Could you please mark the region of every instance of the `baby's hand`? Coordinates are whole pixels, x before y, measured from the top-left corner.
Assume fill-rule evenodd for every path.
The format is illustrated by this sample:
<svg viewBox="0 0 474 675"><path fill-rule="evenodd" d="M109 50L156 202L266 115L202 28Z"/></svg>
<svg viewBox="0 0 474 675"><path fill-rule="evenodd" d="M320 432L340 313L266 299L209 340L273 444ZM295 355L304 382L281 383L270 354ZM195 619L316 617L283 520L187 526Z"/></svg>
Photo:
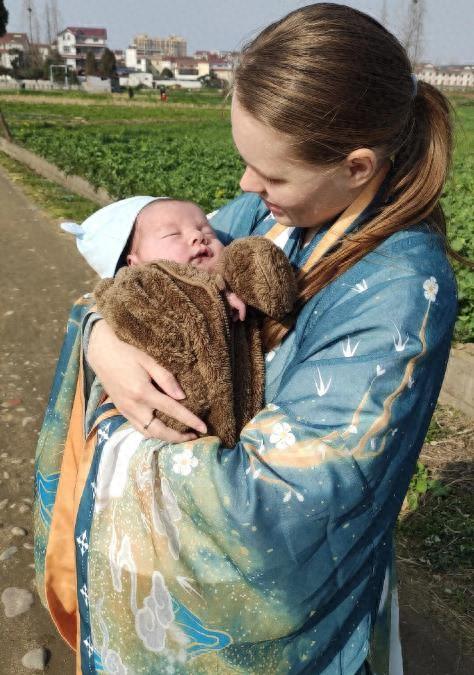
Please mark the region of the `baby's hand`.
<svg viewBox="0 0 474 675"><path fill-rule="evenodd" d="M232 309L232 315L233 321L239 320L244 321L246 314L246 306L244 302L234 293L230 291L226 290L226 298L228 303Z"/></svg>

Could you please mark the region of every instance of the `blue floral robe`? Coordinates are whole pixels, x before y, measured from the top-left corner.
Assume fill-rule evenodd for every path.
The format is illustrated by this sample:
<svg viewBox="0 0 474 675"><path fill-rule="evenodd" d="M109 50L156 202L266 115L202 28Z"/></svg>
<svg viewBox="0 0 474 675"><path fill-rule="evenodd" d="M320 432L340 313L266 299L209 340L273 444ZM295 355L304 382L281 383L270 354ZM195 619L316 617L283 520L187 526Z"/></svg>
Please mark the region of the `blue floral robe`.
<svg viewBox="0 0 474 675"><path fill-rule="evenodd" d="M82 673L209 673L354 675L365 671L367 659L376 675L389 673L388 644L383 642L390 626L390 570L394 527L439 393L448 356L456 312L455 282L440 238L423 224L392 236L310 300L300 312L297 323L279 347L266 355L266 397L264 409L243 429L238 445L225 449L215 436L176 445L145 439L108 406L97 408L98 384L88 387L87 432L96 430L97 446L75 526ZM276 222L257 196L246 194L217 211L211 222L224 243L241 236L266 233ZM302 266L324 233L318 233L306 248L301 246L302 230L287 227L278 241L296 267ZM372 204L353 224L354 229L369 216Z"/></svg>

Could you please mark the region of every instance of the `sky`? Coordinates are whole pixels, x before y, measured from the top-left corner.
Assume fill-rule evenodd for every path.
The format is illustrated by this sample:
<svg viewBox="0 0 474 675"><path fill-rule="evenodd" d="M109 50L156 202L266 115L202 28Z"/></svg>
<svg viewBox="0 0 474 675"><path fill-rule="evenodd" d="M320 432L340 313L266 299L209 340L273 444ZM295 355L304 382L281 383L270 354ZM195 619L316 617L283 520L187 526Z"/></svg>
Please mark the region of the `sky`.
<svg viewBox="0 0 474 675"><path fill-rule="evenodd" d="M172 0L98 0L56 0L60 15L60 27L73 26L104 27L108 30L108 46L113 49L126 48L131 42L135 34L146 33L152 37L173 34L181 35L188 40L188 55L199 49L220 50L238 50L243 43L259 32L263 27L294 9L309 4L308 0L301 2L294 0ZM474 63L474 43L472 29L474 22L474 0L424 0L426 7L422 60L437 64ZM10 14L8 32L28 32L25 5L31 3L41 25L46 0L3 0ZM385 0L388 28L401 37L409 0ZM345 0L343 4L347 4L380 18L384 0Z"/></svg>

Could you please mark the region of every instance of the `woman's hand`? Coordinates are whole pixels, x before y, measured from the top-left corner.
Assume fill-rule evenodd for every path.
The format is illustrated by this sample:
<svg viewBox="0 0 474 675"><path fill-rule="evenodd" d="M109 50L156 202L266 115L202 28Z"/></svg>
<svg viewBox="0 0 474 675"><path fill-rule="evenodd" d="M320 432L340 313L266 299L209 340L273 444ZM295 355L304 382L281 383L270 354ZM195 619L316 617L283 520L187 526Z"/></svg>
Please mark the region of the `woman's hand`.
<svg viewBox="0 0 474 675"><path fill-rule="evenodd" d="M169 416L202 433L207 431L205 424L176 400L186 398L174 376L145 353L136 348L120 341L105 320L100 320L94 326L91 333L87 356L87 360L99 379L105 390L117 408L129 421L133 427L148 437L176 443L196 439L196 433L181 433L168 427L156 418L150 423L155 409L165 413ZM159 390L152 383L158 384Z"/></svg>

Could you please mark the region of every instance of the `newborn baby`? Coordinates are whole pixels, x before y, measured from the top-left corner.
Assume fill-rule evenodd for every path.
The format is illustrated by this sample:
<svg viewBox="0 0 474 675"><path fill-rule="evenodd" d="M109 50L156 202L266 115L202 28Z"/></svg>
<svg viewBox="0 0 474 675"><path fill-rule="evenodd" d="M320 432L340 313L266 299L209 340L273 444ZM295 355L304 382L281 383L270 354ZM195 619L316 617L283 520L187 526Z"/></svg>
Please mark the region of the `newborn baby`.
<svg viewBox="0 0 474 675"><path fill-rule="evenodd" d="M205 215L198 205L192 202L163 199L150 202L140 211L137 217L131 234L122 255L122 261L125 260L127 265L134 266L161 260L169 260L177 263L188 264L209 272L214 272L225 246L220 242ZM245 304L230 290L226 289L226 299L234 311L234 319L245 320Z"/></svg>
<svg viewBox="0 0 474 675"><path fill-rule="evenodd" d="M133 197L103 208L86 220L82 227L68 223L62 228L77 235L79 250L101 276L116 276L102 280L94 291L98 310L122 340L147 352L159 363L174 374L186 395L186 407L206 422L209 434L215 434L228 446L234 445L241 429L263 406L264 365L260 326L264 314L280 321L292 309L296 295L296 282L292 268L284 253L269 240L262 237L248 237L234 241L226 247L220 242L202 210L192 202L146 197ZM143 426L147 429L155 415L167 425L179 431L187 430L182 424L156 411L150 411L151 418Z"/></svg>

